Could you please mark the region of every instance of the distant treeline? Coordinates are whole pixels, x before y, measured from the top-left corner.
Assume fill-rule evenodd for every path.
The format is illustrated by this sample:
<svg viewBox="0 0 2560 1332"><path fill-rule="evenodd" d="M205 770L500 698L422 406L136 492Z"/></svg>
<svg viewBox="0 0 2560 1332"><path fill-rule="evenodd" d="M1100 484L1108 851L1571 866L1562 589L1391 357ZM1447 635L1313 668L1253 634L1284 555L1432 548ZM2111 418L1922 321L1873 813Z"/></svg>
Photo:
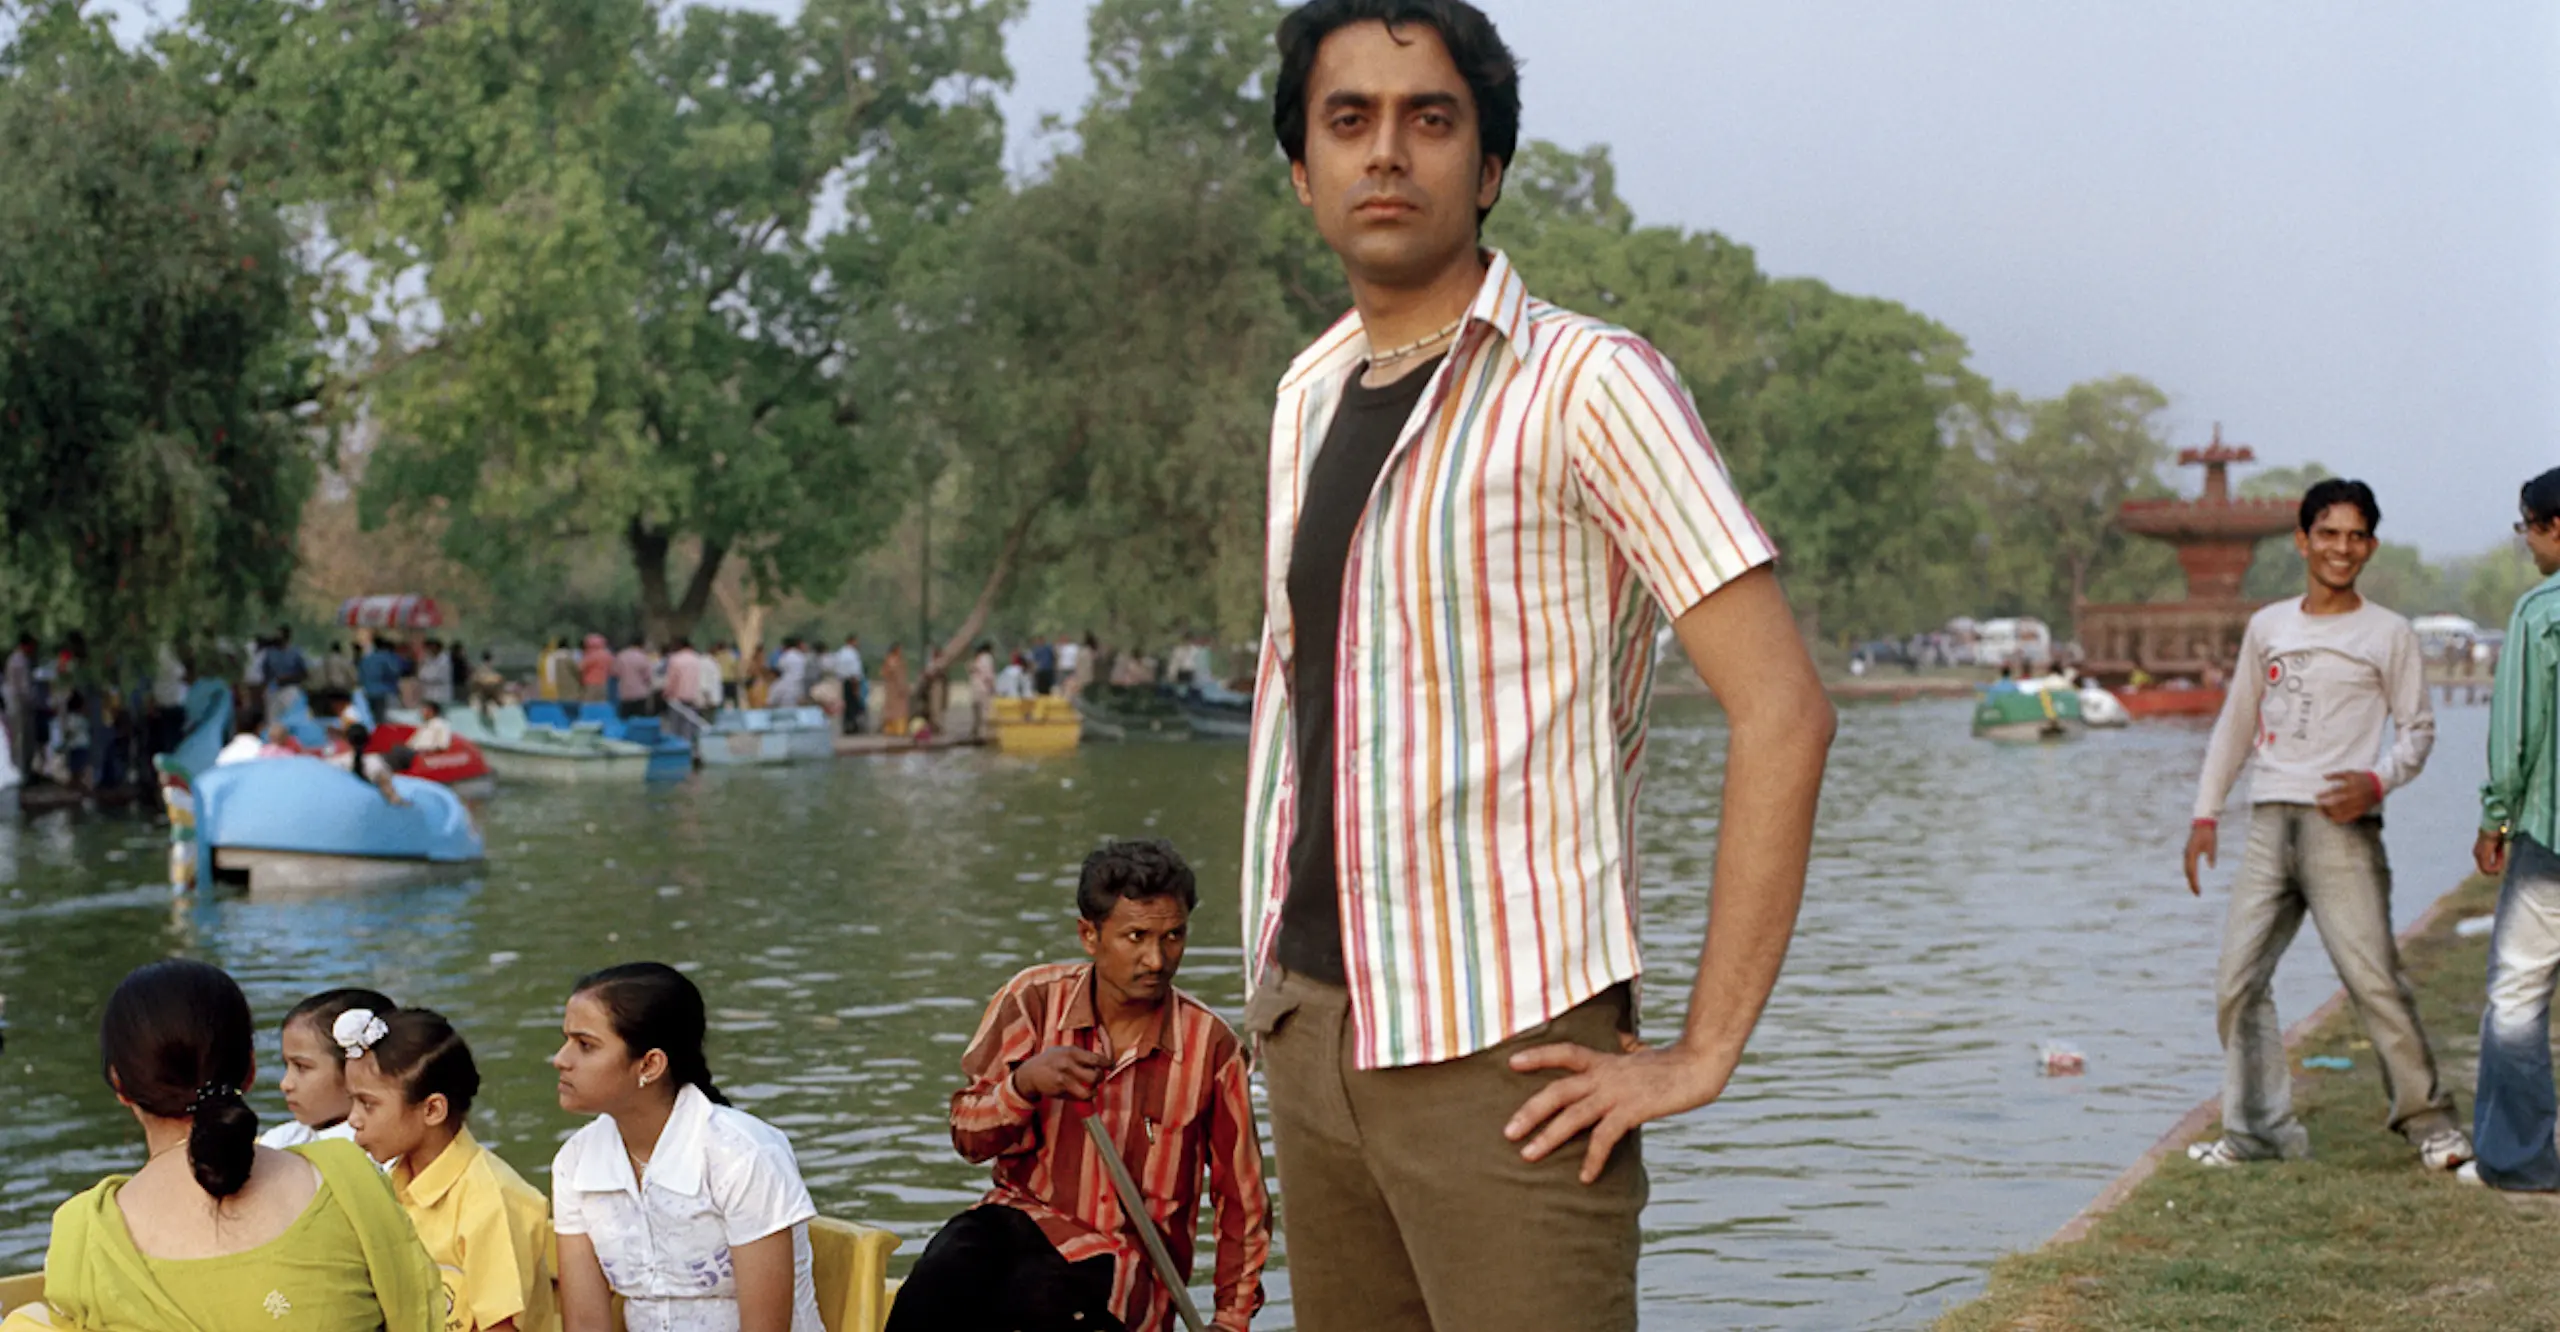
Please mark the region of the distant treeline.
<svg viewBox="0 0 2560 1332"><path fill-rule="evenodd" d="M1263 468L1272 386L1293 352L1349 306L1337 269L1299 213L1267 125L1273 0L1101 0L1092 14L1093 99L1071 126L1073 146L1024 180L1002 169L1003 36L1020 0L808 0L797 16L620 0L454 7L203 0L132 52L68 0L27 5L0 66L0 139L13 170L0 221L0 620L122 647L232 633L284 602L298 561L310 601L361 590L439 592L489 638L631 624L655 636L732 637L767 609L908 628L927 589L942 653L983 634L1095 630L1111 642L1164 643L1188 627L1246 641L1259 619ZM1640 225L1617 191L1608 151L1526 144L1488 228L1540 296L1627 324L1677 363L1743 489L1784 548L1784 575L1811 634L1830 641L1909 633L1957 615L2036 614L2062 626L2074 601L2174 596L2179 578L2167 550L2113 531L2121 500L2165 493L2164 392L2122 376L2030 401L1987 382L1958 334L1901 304L1763 272L1750 249L1714 232ZM2435 571L2388 548L2376 569L2408 609L2492 610L2517 580L2503 555Z"/></svg>

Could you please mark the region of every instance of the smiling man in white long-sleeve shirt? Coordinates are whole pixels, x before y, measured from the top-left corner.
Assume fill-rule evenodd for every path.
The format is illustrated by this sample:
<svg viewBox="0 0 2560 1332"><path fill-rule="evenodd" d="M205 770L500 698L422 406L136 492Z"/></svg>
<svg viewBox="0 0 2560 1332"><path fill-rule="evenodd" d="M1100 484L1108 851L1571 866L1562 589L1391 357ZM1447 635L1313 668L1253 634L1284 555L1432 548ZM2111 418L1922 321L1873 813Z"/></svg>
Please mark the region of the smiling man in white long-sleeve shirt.
<svg viewBox="0 0 2560 1332"><path fill-rule="evenodd" d="M2309 1156L2310 1142L2290 1103L2290 1071L2270 987L2278 960L2309 913L2373 1044L2390 1104L2389 1125L2415 1145L2428 1169L2452 1170L2470 1157L2402 970L2390 919L2390 873L2381 837L2383 798L2420 775L2436 731L2418 641L2407 619L2360 596L2355 583L2375 548L2379 513L2371 490L2361 482L2333 479L2314 484L2302 500L2296 543L2307 565L2306 595L2265 607L2251 619L2204 765L2184 864L2191 892L2200 892L2197 863L2217 858L2219 816L2244 763L2254 761L2246 851L2232 889L2218 976L2218 1029L2225 1052L2222 1138L2190 1147L2190 1156L2208 1166Z"/></svg>

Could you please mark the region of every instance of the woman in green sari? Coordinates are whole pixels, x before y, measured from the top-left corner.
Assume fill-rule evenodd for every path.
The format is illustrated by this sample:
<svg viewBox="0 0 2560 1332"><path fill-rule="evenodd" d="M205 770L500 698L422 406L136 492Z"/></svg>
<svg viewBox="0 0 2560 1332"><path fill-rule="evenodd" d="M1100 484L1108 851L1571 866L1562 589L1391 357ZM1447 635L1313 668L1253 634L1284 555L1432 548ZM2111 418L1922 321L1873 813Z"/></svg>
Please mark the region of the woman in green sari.
<svg viewBox="0 0 2560 1332"><path fill-rule="evenodd" d="M353 1144L329 1140L281 1152L256 1145L257 1117L242 1099L254 1076L250 1006L231 977L206 963L175 959L143 966L125 979L108 1003L100 1035L106 1080L142 1128L148 1158L132 1176L111 1176L56 1211L46 1262L45 1299L52 1327L123 1332L440 1332L444 1323L443 1284L381 1173ZM47 1326L45 1314L28 1309L0 1321L0 1332Z"/></svg>

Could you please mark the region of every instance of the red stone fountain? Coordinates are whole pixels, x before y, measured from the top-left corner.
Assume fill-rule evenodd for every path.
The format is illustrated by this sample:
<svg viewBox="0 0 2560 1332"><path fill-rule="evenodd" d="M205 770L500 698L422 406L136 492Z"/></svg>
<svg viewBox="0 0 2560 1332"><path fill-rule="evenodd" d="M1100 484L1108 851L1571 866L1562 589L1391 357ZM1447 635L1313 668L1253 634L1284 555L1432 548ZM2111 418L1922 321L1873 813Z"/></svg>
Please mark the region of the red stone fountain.
<svg viewBox="0 0 2560 1332"><path fill-rule="evenodd" d="M2116 519L2122 531L2171 543L2186 577L2186 597L2178 602L2076 606L2077 637L2088 655L2082 669L2115 683L2131 679L2138 673L2169 682L2165 686L2118 691L2130 710L2139 715L2215 712L2220 708L2223 676L2234 662L2245 625L2258 606L2243 596L2242 584L2259 541L2294 530L2298 505L2291 499L2233 499L2227 469L2256 461L2252 449L2223 442L2218 423L2208 447L2181 451L2179 464L2205 468L2204 492L2196 499L2128 501Z"/></svg>

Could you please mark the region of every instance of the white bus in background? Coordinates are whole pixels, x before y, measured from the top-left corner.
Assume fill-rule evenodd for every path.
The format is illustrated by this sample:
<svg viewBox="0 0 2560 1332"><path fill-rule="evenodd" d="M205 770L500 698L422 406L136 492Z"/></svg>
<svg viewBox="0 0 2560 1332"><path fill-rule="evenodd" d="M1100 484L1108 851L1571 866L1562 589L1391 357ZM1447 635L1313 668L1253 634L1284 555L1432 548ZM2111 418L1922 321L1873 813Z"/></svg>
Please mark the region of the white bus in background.
<svg viewBox="0 0 2560 1332"><path fill-rule="evenodd" d="M2419 639L2423 655L2430 660L2451 660L2465 653L2484 636L2482 626L2466 617L2450 614L2435 614L2415 617L2411 624Z"/></svg>
<svg viewBox="0 0 2560 1332"><path fill-rule="evenodd" d="M1984 621L1977 624L1973 658L1978 665L1995 666L2020 663L2037 668L2048 666L2053 658L2053 641L2049 627L2038 618L2020 617Z"/></svg>

